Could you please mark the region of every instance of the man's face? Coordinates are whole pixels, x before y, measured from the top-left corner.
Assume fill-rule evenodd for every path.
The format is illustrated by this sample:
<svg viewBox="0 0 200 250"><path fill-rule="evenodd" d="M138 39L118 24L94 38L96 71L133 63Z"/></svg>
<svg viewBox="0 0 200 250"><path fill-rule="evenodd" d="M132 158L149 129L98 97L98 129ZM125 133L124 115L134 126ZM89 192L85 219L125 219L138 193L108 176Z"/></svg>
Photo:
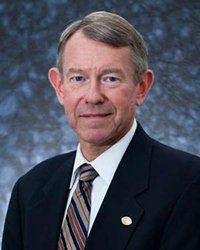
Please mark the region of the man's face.
<svg viewBox="0 0 200 250"><path fill-rule="evenodd" d="M63 105L69 124L76 133L80 142L82 148L87 145L92 145L98 147L108 147L117 141L131 128L135 114L136 106L141 104L142 100L138 96L141 87L133 82L134 76L134 71L130 56L130 50L128 47L118 48L111 47L106 44L89 39L79 30L68 40L64 51L63 64L63 77L57 72L57 77L50 77L57 92L60 103ZM51 78L56 78L53 81Z"/></svg>

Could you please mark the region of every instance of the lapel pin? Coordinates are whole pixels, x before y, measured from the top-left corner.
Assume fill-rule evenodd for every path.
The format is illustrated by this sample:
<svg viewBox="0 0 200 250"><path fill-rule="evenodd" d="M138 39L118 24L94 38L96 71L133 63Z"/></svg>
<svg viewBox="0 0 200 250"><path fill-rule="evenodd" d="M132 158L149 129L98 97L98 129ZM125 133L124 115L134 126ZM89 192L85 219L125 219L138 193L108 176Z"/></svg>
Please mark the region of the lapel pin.
<svg viewBox="0 0 200 250"><path fill-rule="evenodd" d="M125 216L121 218L121 221L123 225L128 226L132 224L132 219L130 218L131 217Z"/></svg>

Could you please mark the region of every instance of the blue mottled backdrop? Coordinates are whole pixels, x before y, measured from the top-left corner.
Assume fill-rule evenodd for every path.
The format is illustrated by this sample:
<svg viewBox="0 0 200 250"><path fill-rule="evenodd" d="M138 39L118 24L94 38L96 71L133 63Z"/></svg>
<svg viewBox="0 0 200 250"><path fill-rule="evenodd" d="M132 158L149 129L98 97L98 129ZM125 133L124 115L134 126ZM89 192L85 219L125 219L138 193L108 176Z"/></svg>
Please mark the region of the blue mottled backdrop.
<svg viewBox="0 0 200 250"><path fill-rule="evenodd" d="M68 23L94 10L105 10L115 12L125 17L142 33L148 44L150 57L150 67L155 71L155 84L146 102L138 111L137 117L151 136L171 146L200 155L200 89L199 78L200 72L199 68L200 62L200 0L110 0L94 1L62 0L28 0L21 1L1 0L0 5L0 236L2 231L6 210L14 182L37 163L42 160L60 153L72 150L77 144L76 138L66 122L64 114L48 81L47 74L49 67L55 64L56 45L61 32Z"/></svg>

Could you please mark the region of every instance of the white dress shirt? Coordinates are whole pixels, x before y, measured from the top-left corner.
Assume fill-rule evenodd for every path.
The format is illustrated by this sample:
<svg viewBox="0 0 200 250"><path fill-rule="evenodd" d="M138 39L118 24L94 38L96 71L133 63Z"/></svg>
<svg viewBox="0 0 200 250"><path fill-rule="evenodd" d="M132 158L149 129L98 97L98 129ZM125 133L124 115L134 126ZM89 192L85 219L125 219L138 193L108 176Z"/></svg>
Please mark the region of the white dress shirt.
<svg viewBox="0 0 200 250"><path fill-rule="evenodd" d="M66 217L67 211L73 194L77 185L79 178L79 168L82 164L87 163L91 164L96 171L99 175L94 179L93 184L91 198L91 202L90 221L88 234L89 234L97 214L105 196L116 170L130 142L133 137L137 127L137 123L135 119L134 120L133 125L126 135L120 139L117 143L113 145L103 153L94 160L92 162L88 162L81 153L80 144L78 145L71 179L70 186L70 190L63 222Z"/></svg>

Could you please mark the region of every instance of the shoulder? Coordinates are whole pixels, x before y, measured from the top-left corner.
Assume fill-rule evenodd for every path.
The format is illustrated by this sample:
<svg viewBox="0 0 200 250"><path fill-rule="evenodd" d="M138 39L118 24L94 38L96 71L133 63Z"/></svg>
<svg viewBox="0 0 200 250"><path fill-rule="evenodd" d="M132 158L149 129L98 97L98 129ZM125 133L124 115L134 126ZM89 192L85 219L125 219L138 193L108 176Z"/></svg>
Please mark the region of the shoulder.
<svg viewBox="0 0 200 250"><path fill-rule="evenodd" d="M152 152L151 169L151 173L154 178L152 178L154 183L162 183L163 189L170 193L171 192L180 194L186 190L190 186L194 184L191 184L196 182L200 183L200 158L197 156L191 154L168 146L156 141L152 138L152 143L153 147Z"/></svg>
<svg viewBox="0 0 200 250"><path fill-rule="evenodd" d="M138 127L135 136L136 138L137 136L136 143L139 143L144 144L153 149L153 156L155 156L157 160L167 164L168 162L171 163L178 163L182 165L192 164L197 165L200 167L200 157L197 156L166 145L154 139L153 139L152 135L148 135L143 129L141 125L138 122Z"/></svg>
<svg viewBox="0 0 200 250"><path fill-rule="evenodd" d="M24 175L27 176L41 174L45 174L51 173L58 169L61 166L69 161L73 163L73 162L75 155L75 151L55 156L51 158L45 160L41 162L35 166L27 173Z"/></svg>
<svg viewBox="0 0 200 250"><path fill-rule="evenodd" d="M178 185L182 186L186 186L200 176L200 157L194 155L177 149L171 147L159 142L148 135L144 131L140 125L138 127L138 137L137 142L145 144L147 148L151 151L149 161L150 159L150 170L152 178L155 182L161 182L170 185L170 182L174 186ZM154 176L156 179L155 181Z"/></svg>
<svg viewBox="0 0 200 250"><path fill-rule="evenodd" d="M153 139L151 139L153 147L153 154L157 162L161 162L165 165L171 165L175 166L175 165L179 166L183 168L185 165L185 167L189 167L196 166L194 167L200 170L200 157L197 156L190 153L185 152L178 149L176 149L161 143Z"/></svg>
<svg viewBox="0 0 200 250"><path fill-rule="evenodd" d="M151 147L152 151L152 157L155 163L158 163L164 165L168 165L168 169L171 166L180 166L182 169L185 165L185 167L189 167L196 166L193 168L197 168L200 172L200 157L197 156L187 152L182 151L164 144L154 139L145 132L142 128L140 124L138 124L138 132L139 136L140 136L138 141L142 141L142 143L144 143L148 145L147 147Z"/></svg>
<svg viewBox="0 0 200 250"><path fill-rule="evenodd" d="M45 160L41 162L35 166L18 180L23 186L29 186L34 183L34 185L38 185L46 183L51 177L55 175L56 172L60 170L63 166L68 168L72 168L75 156L75 151L55 156L51 158Z"/></svg>

